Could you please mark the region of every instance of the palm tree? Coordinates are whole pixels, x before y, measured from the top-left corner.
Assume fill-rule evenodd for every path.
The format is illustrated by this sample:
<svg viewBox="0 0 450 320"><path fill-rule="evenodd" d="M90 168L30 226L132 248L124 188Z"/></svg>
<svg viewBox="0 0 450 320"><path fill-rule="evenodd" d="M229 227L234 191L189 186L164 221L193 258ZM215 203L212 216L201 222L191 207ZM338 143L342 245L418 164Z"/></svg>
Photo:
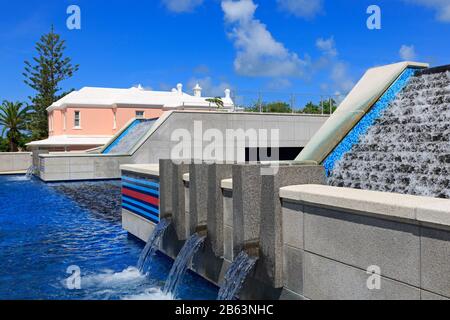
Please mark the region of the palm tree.
<svg viewBox="0 0 450 320"><path fill-rule="evenodd" d="M216 105L216 107L220 109L224 107L224 103L222 99L219 97L215 97L213 98L209 98L205 100L211 104L212 103Z"/></svg>
<svg viewBox="0 0 450 320"><path fill-rule="evenodd" d="M24 107L23 103L17 102L4 101L0 107L0 124L3 128L1 132L2 138L6 132L6 137L8 141L9 147L9 152L15 152L18 150L18 146L20 139L22 136L22 131L27 130L27 126L29 118L29 107Z"/></svg>

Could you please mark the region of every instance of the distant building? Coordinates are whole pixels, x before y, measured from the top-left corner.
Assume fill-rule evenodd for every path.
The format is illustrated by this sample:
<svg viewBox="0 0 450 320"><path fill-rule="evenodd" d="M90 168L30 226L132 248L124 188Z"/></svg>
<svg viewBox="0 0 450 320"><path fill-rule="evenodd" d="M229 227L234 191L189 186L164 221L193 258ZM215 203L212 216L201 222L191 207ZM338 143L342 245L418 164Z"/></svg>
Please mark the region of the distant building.
<svg viewBox="0 0 450 320"><path fill-rule="evenodd" d="M183 92L183 84L178 84L176 89L169 91L157 91L145 90L141 85L127 89L120 89L85 87L78 91L74 91L54 103L48 108L49 138L44 140L31 142L27 146L32 149L40 149L50 151L81 151L104 145L133 118L159 118L164 111L178 109L201 110L212 110L217 109L216 104L208 101L209 97L202 97L202 89L198 84L193 88L194 94L190 95ZM224 109L232 111L234 107L229 88L222 99Z"/></svg>

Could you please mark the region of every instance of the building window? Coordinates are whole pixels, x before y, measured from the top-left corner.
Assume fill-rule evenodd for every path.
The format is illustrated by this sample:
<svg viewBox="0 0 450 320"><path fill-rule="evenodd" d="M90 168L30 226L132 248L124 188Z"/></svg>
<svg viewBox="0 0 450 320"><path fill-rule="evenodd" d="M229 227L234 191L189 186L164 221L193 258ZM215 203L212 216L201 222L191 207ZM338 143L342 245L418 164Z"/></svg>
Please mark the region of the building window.
<svg viewBox="0 0 450 320"><path fill-rule="evenodd" d="M74 127L76 128L80 128L81 124L80 119L80 111L75 111L74 114Z"/></svg>
<svg viewBox="0 0 450 320"><path fill-rule="evenodd" d="M144 111L136 111L136 117L137 119L141 119L144 118Z"/></svg>

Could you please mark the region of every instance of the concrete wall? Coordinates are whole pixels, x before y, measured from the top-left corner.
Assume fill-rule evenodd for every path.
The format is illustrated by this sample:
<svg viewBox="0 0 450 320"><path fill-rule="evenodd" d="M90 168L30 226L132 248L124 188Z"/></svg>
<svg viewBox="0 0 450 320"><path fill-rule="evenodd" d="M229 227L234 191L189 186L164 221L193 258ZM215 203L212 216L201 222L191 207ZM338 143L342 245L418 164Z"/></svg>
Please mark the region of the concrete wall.
<svg viewBox="0 0 450 320"><path fill-rule="evenodd" d="M272 178L266 178L267 184L256 183L242 184L249 178L241 172L249 173L255 171L259 175L266 166L258 164L244 165L212 164L190 164L188 173L183 174L187 169L185 164L177 165L162 159L159 166L161 182L160 202L167 208L171 206L172 212L163 209L161 213L172 219L172 224L163 240L161 250L174 259L187 238L195 232L204 232L207 236L204 247L197 253L191 269L210 281L219 285L223 282L224 276L234 258L240 251L245 250L252 254L259 255L259 261L254 271L250 274L240 295L243 299L278 299L282 296L287 296L291 294L283 289L281 225L281 203L278 193L279 187L291 182L308 183L318 183L324 180L324 168L317 166L293 166L285 165L279 168ZM123 209L124 228L145 241L147 236L155 225L148 220L146 228L144 222ZM236 208L243 208L243 203L257 204L264 202L270 203L269 207L257 206L252 214ZM131 167L127 165L122 167L125 173ZM240 190L244 190L242 195L234 197ZM167 179L173 179L174 181L162 181ZM179 204L184 203L183 209ZM165 204L172 202L172 206ZM137 172L139 166L135 165Z"/></svg>
<svg viewBox="0 0 450 320"><path fill-rule="evenodd" d="M188 158L202 159L202 145L194 133L194 122L201 122L203 132L209 129L216 129L225 136L227 128L234 130L241 129L245 130L252 129L279 129L279 147L303 147L328 118L328 116L316 115L240 113L218 112L201 112L175 111L164 115L164 121L160 120L160 125L145 138L143 143L133 154L120 156L104 157L107 155L90 155L85 158L78 154L48 155L40 155L40 166L47 169L39 174L44 181L119 178L118 164L148 164L159 163L160 159L171 159L171 149L179 143L170 141L175 130L186 130L192 135L191 147L191 154ZM224 156L233 154L232 161L237 160L240 153L245 160L245 148L239 148L237 140L234 149L222 144ZM252 146L248 139L243 145L247 147ZM265 146L254 140L256 146ZM218 158L220 162L226 159ZM87 164L82 164L84 158ZM75 167L71 169L72 163Z"/></svg>
<svg viewBox="0 0 450 320"><path fill-rule="evenodd" d="M120 165L129 162L129 156L92 155L84 154L71 155L65 154L45 154L39 156L39 177L46 182L59 181L91 180L104 179L115 179L120 178Z"/></svg>
<svg viewBox="0 0 450 320"><path fill-rule="evenodd" d="M171 135L176 129L186 130L191 133L193 139L192 144L191 156L183 157L201 159L194 153L200 150L194 148L194 141L199 146L198 136L194 136L194 122L201 122L203 132L209 129L216 129L225 136L226 130L229 129L235 130L240 129L246 130L251 129L279 129L280 147L304 147L329 117L320 115L314 116L309 115L277 114L244 113L214 112L187 112L177 111L172 113L150 137L146 141L139 150L133 156L133 163L158 163L159 159L167 159L171 158L171 149L179 143L177 142L171 142ZM232 148L223 145L224 155L231 154ZM245 152L245 149L234 151L235 156L234 161L237 157L237 152ZM214 159L218 161L222 161L225 159ZM247 140L246 147L250 146Z"/></svg>
<svg viewBox="0 0 450 320"><path fill-rule="evenodd" d="M32 165L32 160L31 153L25 152L9 153L0 153L0 173L5 173L26 172L28 168Z"/></svg>
<svg viewBox="0 0 450 320"><path fill-rule="evenodd" d="M308 185L310 186L292 186L280 189L283 200L283 227L284 287L299 297L317 300L326 299L362 299L366 300L391 299L423 300L430 299L450 299L450 201L446 200L358 190ZM368 268L375 266L380 270L380 287L368 287L367 283L372 274L368 273Z"/></svg>
<svg viewBox="0 0 450 320"><path fill-rule="evenodd" d="M260 257L256 266L249 275L240 294L242 299L356 299L360 300L385 299L450 299L450 200L330 187L313 183L323 180L323 169L319 166L281 166L274 175L263 176L260 184L246 184L246 173L265 165L232 165L232 178L218 180L221 175L230 176L229 168L210 170L216 165L204 165L208 170L199 170L198 165L191 167L189 173L181 174L187 170L184 164L172 170L179 173L170 177L182 183L169 183L180 189L176 197L170 200L184 202L184 207L177 213L184 216L184 220L174 219L163 241L161 250L175 259L187 237L203 224L203 213L189 212L193 208L200 208L214 194L216 201L206 203L206 230L207 238L204 246L196 256L191 269L207 279L219 285L238 251L245 250ZM123 225L126 230L146 241L155 224L123 209ZM256 204L257 210L240 212L244 202ZM190 189L193 181L208 184L208 189ZM149 171L143 166L135 165L133 171L139 176L139 171L156 173L157 169ZM379 268L379 274L368 273L369 268ZM219 208L219 214L211 214L211 208ZM161 193L161 202L170 195ZM302 185L288 185L298 180ZM223 229L217 232L220 222ZM378 278L380 287L376 287Z"/></svg>

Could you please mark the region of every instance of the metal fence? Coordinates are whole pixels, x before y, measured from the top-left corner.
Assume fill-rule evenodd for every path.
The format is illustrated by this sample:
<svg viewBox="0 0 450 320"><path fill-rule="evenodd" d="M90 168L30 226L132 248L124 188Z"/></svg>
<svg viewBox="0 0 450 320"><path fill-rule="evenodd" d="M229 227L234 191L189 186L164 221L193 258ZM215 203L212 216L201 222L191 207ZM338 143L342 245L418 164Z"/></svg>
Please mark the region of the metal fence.
<svg viewBox="0 0 450 320"><path fill-rule="evenodd" d="M232 98L235 104L237 110L242 110L258 112L271 112L267 109L276 105L283 108L283 112L300 113L331 114L344 98L345 97L341 95L306 93L292 93L269 91L242 91L236 90L232 92Z"/></svg>

